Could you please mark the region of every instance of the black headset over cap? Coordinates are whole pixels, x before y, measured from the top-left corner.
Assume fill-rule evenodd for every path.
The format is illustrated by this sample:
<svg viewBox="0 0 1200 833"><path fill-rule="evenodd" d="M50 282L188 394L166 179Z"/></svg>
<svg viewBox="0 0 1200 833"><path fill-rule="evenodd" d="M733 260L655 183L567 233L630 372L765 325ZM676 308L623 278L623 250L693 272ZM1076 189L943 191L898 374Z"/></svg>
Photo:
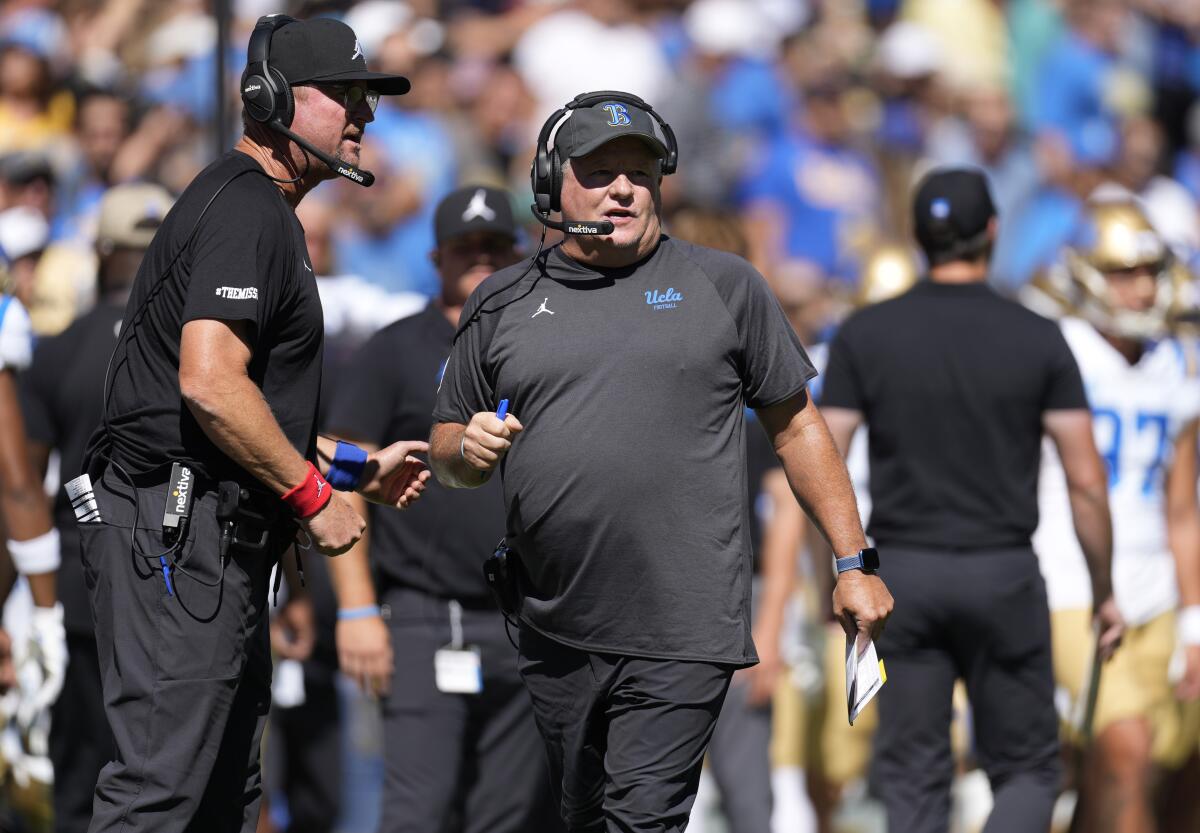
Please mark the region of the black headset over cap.
<svg viewBox="0 0 1200 833"><path fill-rule="evenodd" d="M277 119L285 126L289 126L295 113L291 85L310 82L335 84L363 81L369 89L387 95L398 95L408 92L411 84L402 76L368 71L364 55L352 28L330 17L302 21L282 14L260 17L251 35L247 51L247 65L242 77L241 92L243 102L250 117L259 122L268 123ZM271 53L273 42L276 54L272 63Z"/></svg>
<svg viewBox="0 0 1200 833"><path fill-rule="evenodd" d="M616 131L610 138L618 138L622 135L633 135L654 140L655 146L665 149L660 171L663 176L675 173L678 159L678 146L672 129L660 115L641 98L621 91L598 91L580 94L549 117L539 133L535 158L531 167L531 185L535 200L533 212L543 223L549 212L561 210L561 170L563 162L557 146L550 146L551 135L564 117L579 109L611 105L627 105L653 118L662 132L661 140L631 119L627 111L623 114L615 108L610 111L612 118L608 125Z"/></svg>
<svg viewBox="0 0 1200 833"><path fill-rule="evenodd" d="M367 188L376 181L373 174L323 152L289 128L296 109L291 85L305 83L340 84L363 81L369 90L388 95L404 94L410 89L409 81L402 76L368 71L360 44L352 29L340 21L325 17L302 21L280 14L261 16L252 32L247 49L247 65L241 79L241 96L246 112L250 118L286 136L323 162L333 172ZM274 65L270 64L273 39L281 28L280 43L276 44Z"/></svg>

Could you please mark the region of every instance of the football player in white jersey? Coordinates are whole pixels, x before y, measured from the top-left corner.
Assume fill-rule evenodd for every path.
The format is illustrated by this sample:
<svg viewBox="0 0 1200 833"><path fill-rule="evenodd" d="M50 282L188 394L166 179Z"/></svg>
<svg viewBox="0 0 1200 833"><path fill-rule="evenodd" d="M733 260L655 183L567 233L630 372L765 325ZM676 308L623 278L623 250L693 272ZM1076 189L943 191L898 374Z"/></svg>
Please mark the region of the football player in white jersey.
<svg viewBox="0 0 1200 833"><path fill-rule="evenodd" d="M1102 670L1092 729L1095 738L1087 763L1080 829L1144 833L1155 830L1152 789L1154 765L1176 765L1182 711L1167 671L1176 645L1177 610L1183 605L1182 621L1194 615L1200 600L1200 506L1197 502L1197 428L1200 415L1200 379L1189 347L1168 332L1173 294L1168 248L1132 199L1089 203L1076 242L1066 250L1062 267L1048 275L1048 288L1070 312L1060 324L1080 368L1092 410L1097 446L1107 463L1114 535L1112 572L1115 599L1127 626L1122 647ZM1044 449L1039 491L1040 527L1034 538L1053 611L1056 676L1079 712L1088 653L1091 598L1084 559L1072 528L1063 473L1051 449ZM1200 651L1190 650L1187 680L1200 675Z"/></svg>
<svg viewBox="0 0 1200 833"><path fill-rule="evenodd" d="M52 526L49 502L29 457L15 378L16 371L26 366L31 358L32 332L28 314L13 295L0 294L0 527L7 539L7 552L15 569L27 578L34 606L23 637L10 647L8 635L0 630L0 689L19 683L20 693L4 701L4 719L14 721L16 731L6 738L23 737L21 748L15 748L5 739L5 756L12 768L43 783L49 783L49 762L43 752L47 738L49 708L62 689L67 659L62 606L56 603L55 578L60 557L58 533ZM13 577L9 572L0 595L0 603L6 595Z"/></svg>

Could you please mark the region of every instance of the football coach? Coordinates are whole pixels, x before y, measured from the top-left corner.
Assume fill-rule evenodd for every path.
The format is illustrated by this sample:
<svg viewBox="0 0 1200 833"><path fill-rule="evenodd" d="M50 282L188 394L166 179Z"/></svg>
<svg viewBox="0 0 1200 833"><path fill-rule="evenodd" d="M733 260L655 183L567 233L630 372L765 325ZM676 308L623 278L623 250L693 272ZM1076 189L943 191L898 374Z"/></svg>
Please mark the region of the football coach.
<svg viewBox="0 0 1200 833"><path fill-rule="evenodd" d="M670 127L640 98L614 91L580 95L548 119L541 131L531 177L539 220L568 232L563 243L492 275L468 299L439 393L431 438L431 462L441 483L477 488L502 464L510 570L518 578L519 665L547 751L562 816L570 831L682 831L687 825L705 750L734 670L756 663L750 617L752 562L745 495L745 406L757 409L795 493L838 553L860 564L839 577L833 606L847 628L878 634L891 609L891 597L872 566L845 467L805 385L815 372L764 279L742 258L675 240L662 231L660 178L675 171L678 150Z"/></svg>
<svg viewBox="0 0 1200 833"><path fill-rule="evenodd" d="M940 833L948 827L954 762L950 746L951 696L956 678L964 679L973 711L976 752L991 784L995 805L985 828L992 833L1048 831L1061 776L1047 594L1030 539L1037 524L1037 481L1043 433L1055 443L1067 477L1074 527L1088 561L1105 655L1114 647L1123 630L1110 579L1112 539L1105 466L1096 449L1087 399L1078 366L1058 326L996 293L986 284L998 222L987 183L980 170L936 169L920 182L913 198L913 228L929 264L929 276L901 296L861 310L844 322L831 346L820 404L837 443L845 450L860 423L869 428L871 534L888 555L881 568L899 603L879 647L892 673L880 696L880 725L876 739L875 782L888 814L888 829L908 833Z"/></svg>
<svg viewBox="0 0 1200 833"><path fill-rule="evenodd" d="M423 442L396 443L372 455L316 436L323 328L317 287L294 206L321 181L341 174L365 186L374 178L357 168L360 142L380 95L406 92L407 79L368 72L354 32L338 21L262 17L252 32L242 86L245 132L237 145L196 177L161 223L136 276L106 380L102 425L93 436L84 465L91 482L74 480L85 574L93 612L106 711L117 755L99 775L90 831L254 831L261 801L259 746L269 704L268 583L271 570L299 533L318 553L336 556L357 541L366 523L334 489L355 489L369 499L403 508L417 498L429 473L408 453L426 448Z"/></svg>

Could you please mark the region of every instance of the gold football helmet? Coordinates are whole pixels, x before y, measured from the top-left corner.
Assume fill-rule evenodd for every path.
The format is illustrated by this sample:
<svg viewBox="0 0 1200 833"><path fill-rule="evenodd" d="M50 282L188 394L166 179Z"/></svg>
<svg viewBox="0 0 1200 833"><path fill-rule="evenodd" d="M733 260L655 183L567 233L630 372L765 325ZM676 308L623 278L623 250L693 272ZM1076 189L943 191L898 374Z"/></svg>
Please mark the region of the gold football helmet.
<svg viewBox="0 0 1200 833"><path fill-rule="evenodd" d="M863 265L860 281L852 302L857 307L864 307L890 299L904 293L917 282L919 275L919 265L911 249L899 243L889 242L878 246L869 253Z"/></svg>
<svg viewBox="0 0 1200 833"><path fill-rule="evenodd" d="M1058 277L1070 279L1068 284L1060 283L1058 289L1069 311L1086 319L1101 331L1125 338L1148 339L1161 337L1168 333L1178 299L1171 251L1139 206L1131 200L1091 201L1085 208L1085 215L1073 242L1064 251L1064 268ZM1148 267L1154 275L1156 290L1152 306L1145 310L1131 310L1115 302L1106 274Z"/></svg>

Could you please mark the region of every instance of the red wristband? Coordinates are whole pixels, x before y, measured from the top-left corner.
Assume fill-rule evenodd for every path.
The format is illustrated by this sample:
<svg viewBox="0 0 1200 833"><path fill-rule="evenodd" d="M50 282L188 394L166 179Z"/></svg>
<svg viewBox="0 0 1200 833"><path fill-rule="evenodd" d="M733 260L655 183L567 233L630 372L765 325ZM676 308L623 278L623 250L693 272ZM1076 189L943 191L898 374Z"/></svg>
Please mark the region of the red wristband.
<svg viewBox="0 0 1200 833"><path fill-rule="evenodd" d="M312 463L307 462L308 470L300 483L280 497L292 509L297 518L302 520L310 518L322 509L331 498L333 489Z"/></svg>

